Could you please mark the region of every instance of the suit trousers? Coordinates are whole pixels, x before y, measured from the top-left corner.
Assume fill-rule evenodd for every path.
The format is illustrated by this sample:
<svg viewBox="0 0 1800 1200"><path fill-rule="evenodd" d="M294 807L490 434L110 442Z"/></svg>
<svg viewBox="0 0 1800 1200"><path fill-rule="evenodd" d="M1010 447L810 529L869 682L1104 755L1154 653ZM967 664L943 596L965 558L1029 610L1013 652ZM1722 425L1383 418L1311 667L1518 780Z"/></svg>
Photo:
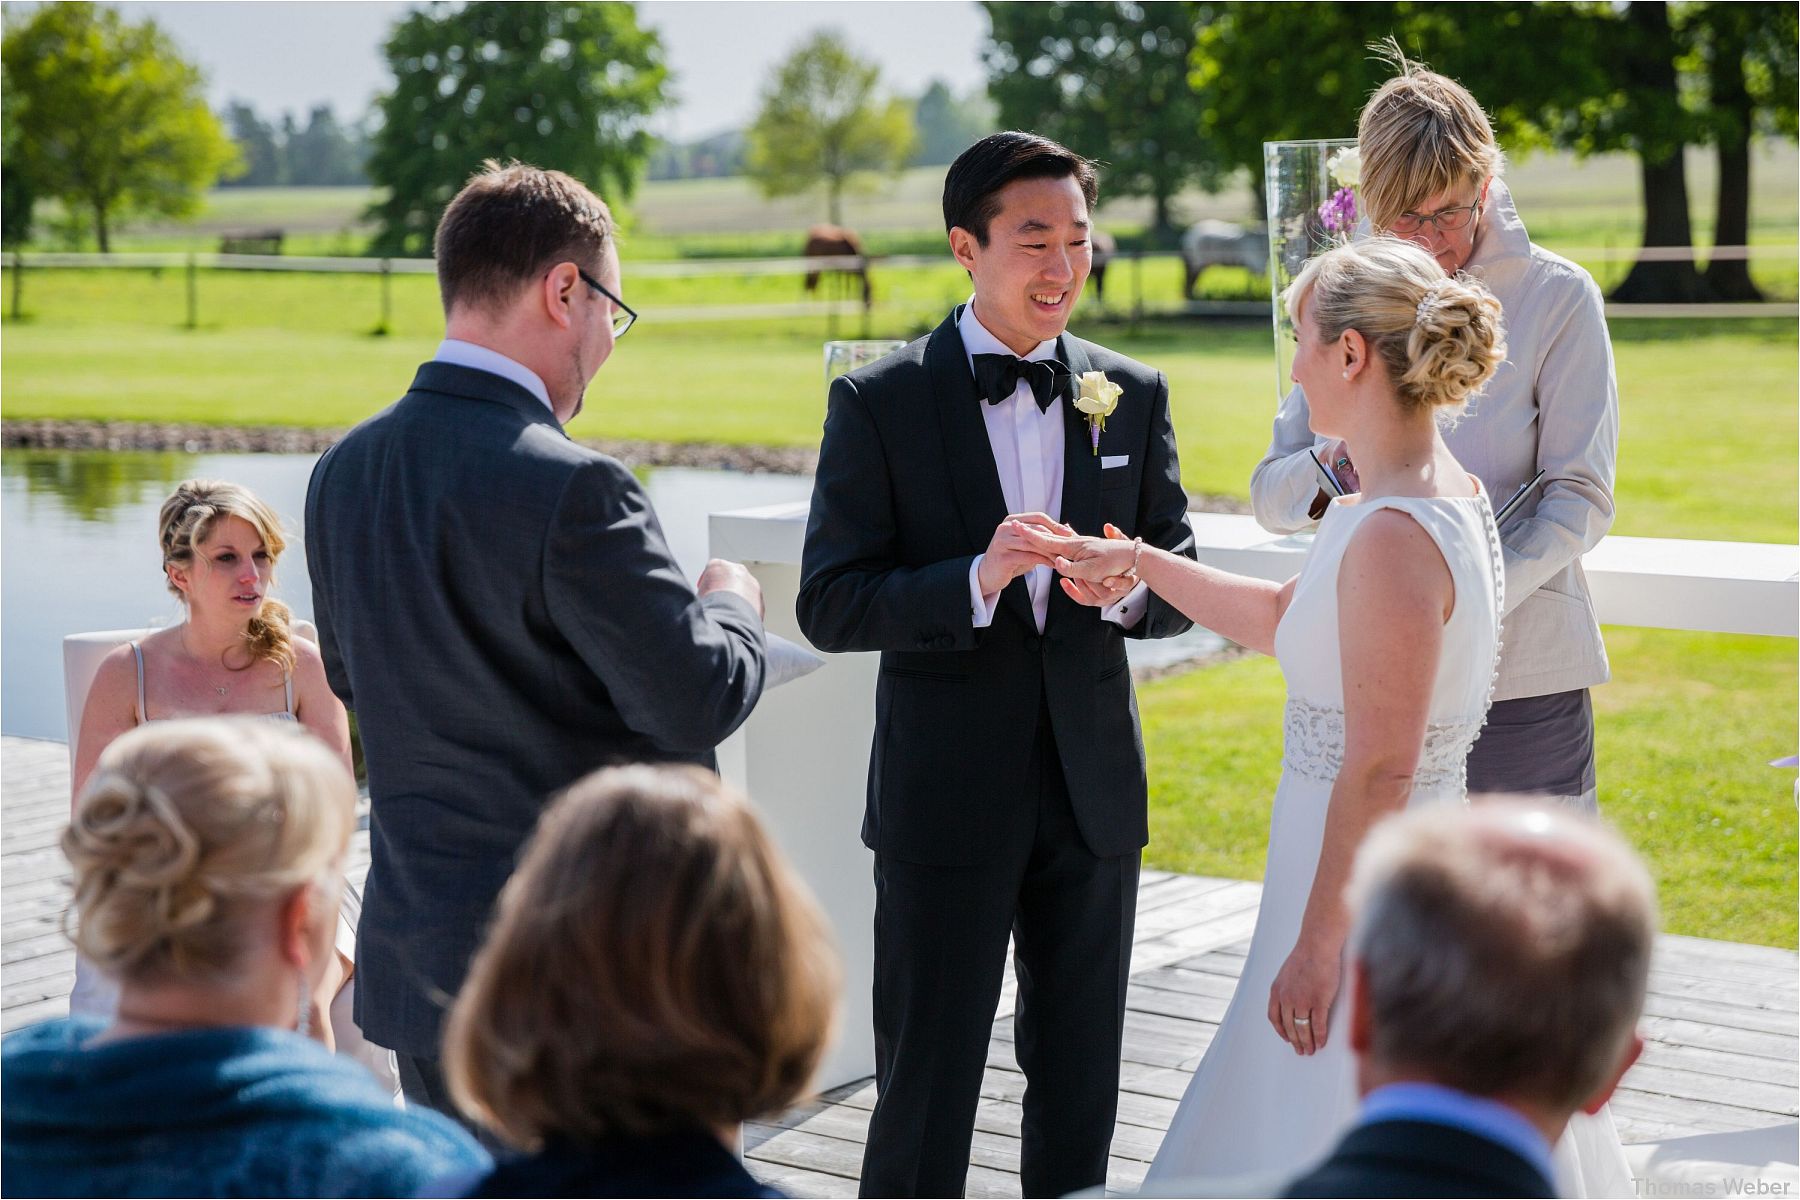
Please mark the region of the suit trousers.
<svg viewBox="0 0 1800 1200"><path fill-rule="evenodd" d="M1105 1184L1115 1116L1140 854L1098 858L1088 849L1075 820L1046 709L1040 707L1028 769L1013 794L984 799L1017 807L1016 836L992 860L975 866L931 867L876 853L874 1021L878 1094L868 1133L860 1185L862 1196L962 1196L978 1104L1011 935L1017 982L1013 1030L1016 1059L1025 1077L1020 1172L1025 1196L1057 1196Z"/></svg>

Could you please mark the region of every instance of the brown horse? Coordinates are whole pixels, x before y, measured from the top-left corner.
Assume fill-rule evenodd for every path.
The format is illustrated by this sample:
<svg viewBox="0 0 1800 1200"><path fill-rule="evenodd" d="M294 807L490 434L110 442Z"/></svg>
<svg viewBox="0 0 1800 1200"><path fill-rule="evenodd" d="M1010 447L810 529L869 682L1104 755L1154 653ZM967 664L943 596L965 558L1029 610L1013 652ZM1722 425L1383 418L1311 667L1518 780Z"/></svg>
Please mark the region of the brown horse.
<svg viewBox="0 0 1800 1200"><path fill-rule="evenodd" d="M872 306L872 289L864 247L858 234L847 228L826 223L808 228L803 256L809 258L855 257L861 260L855 267L833 267L828 269L841 277L855 276L861 279L864 311ZM805 275L805 291L810 295L816 291L822 271L814 269Z"/></svg>

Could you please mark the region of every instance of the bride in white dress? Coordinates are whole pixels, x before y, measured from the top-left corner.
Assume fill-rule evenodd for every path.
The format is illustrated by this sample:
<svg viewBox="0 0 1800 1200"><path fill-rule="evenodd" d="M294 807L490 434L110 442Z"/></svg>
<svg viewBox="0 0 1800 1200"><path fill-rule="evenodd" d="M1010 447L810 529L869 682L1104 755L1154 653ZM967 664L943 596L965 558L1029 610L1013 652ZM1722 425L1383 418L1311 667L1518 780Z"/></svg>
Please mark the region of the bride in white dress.
<svg viewBox="0 0 1800 1200"><path fill-rule="evenodd" d="M1133 575L1204 626L1279 659L1288 689L1282 778L1275 798L1261 910L1239 984L1146 1177L1146 1189L1177 1195L1184 1180L1225 1195L1233 1180L1275 1187L1324 1157L1356 1115L1354 1062L1340 1029L1341 953L1349 927L1342 894L1356 850L1374 821L1409 805L1465 802L1464 760L1486 716L1497 657L1503 582L1501 550L1488 496L1445 448L1436 418L1459 411L1504 360L1499 302L1477 281L1447 278L1430 255L1405 241L1378 238L1330 251L1309 263L1286 297L1298 336L1292 375L1309 398L1313 432L1353 446L1362 491L1331 503L1299 575L1282 585L1223 573L1130 540L1057 537L1030 531L1065 576L1125 588ZM1564 1195L1630 1194L1630 1173L1605 1110L1556 1147Z"/></svg>

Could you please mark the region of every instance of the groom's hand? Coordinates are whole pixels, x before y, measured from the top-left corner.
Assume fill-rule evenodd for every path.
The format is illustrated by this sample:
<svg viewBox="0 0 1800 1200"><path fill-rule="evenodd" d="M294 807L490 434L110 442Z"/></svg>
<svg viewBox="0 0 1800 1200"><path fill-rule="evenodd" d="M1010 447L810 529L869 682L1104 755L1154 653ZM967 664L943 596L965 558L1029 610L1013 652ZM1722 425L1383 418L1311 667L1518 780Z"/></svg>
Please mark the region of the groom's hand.
<svg viewBox="0 0 1800 1200"><path fill-rule="evenodd" d="M991 595L999 592L1014 580L1036 567L1052 565L1051 561L1031 548L1025 537L1013 528L1013 522L1039 527L1060 536L1073 536L1073 529L1040 512L1007 515L997 527L984 554L978 573L978 583L984 595Z"/></svg>

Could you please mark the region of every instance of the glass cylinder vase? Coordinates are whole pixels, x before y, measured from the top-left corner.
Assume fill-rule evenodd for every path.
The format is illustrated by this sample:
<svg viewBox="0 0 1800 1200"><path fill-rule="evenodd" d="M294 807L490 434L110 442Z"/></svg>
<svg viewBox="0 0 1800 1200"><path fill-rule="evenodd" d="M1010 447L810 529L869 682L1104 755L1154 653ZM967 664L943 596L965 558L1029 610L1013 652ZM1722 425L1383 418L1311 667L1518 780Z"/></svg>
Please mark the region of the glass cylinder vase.
<svg viewBox="0 0 1800 1200"><path fill-rule="evenodd" d="M1264 142L1265 185L1270 252L1270 276L1278 399L1292 387L1289 374L1293 351L1292 326L1282 300L1283 292L1310 257L1351 235L1360 216L1354 171L1346 171L1346 154L1355 154L1355 139Z"/></svg>

